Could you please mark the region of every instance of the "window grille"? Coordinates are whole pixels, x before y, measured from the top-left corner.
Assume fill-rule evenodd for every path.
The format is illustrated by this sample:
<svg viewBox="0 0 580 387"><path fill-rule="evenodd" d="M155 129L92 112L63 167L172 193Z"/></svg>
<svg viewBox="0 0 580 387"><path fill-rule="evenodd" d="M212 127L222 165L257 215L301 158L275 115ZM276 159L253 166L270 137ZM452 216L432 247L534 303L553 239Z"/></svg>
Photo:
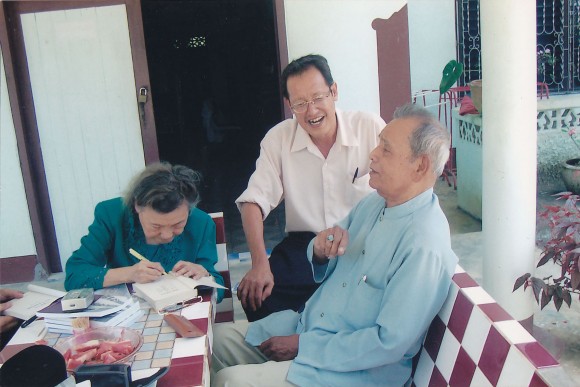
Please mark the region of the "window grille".
<svg viewBox="0 0 580 387"><path fill-rule="evenodd" d="M580 0L536 0L536 22L537 30L536 53L538 65L537 81L546 83L551 92L562 93L580 92ZM456 0L457 52L458 61L464 63L464 71L460 79L460 84L467 84L473 80L482 78L481 63L481 48L479 0Z"/></svg>

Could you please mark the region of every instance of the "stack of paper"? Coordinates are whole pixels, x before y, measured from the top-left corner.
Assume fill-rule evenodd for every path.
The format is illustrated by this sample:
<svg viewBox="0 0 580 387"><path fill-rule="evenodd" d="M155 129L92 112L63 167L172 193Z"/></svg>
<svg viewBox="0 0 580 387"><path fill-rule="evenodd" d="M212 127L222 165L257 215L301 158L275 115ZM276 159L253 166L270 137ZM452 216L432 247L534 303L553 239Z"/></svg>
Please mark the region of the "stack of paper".
<svg viewBox="0 0 580 387"><path fill-rule="evenodd" d="M48 331L58 333L73 333L72 325L75 318L80 317L89 317L89 323L91 327L112 326L130 326L143 315L138 301L134 300L125 284L115 286L102 289L95 291L95 300L89 307L81 311L75 312L69 312L63 311L60 302L56 302L38 311L36 315L43 318L48 329Z"/></svg>

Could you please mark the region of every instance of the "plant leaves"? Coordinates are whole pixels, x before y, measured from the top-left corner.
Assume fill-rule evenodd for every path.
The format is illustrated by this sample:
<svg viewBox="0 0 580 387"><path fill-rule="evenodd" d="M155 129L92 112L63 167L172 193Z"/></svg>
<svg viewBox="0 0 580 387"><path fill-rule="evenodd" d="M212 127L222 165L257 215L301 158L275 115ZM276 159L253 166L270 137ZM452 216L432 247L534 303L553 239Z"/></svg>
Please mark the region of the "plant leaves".
<svg viewBox="0 0 580 387"><path fill-rule="evenodd" d="M568 290L564 289L563 289L562 293L562 297L564 301L568 306L569 308L571 305L571 301L572 301L570 292Z"/></svg>
<svg viewBox="0 0 580 387"><path fill-rule="evenodd" d="M562 305L563 300L561 296L562 295L558 295L558 292L555 292L552 298L557 311L559 311ZM548 301L549 303L549 300Z"/></svg>
<svg viewBox="0 0 580 387"><path fill-rule="evenodd" d="M572 290L579 289L580 281L580 274L577 270L573 270L571 274L571 288Z"/></svg>
<svg viewBox="0 0 580 387"><path fill-rule="evenodd" d="M524 284L526 283L528 279L531 275L530 273L526 273L518 278L515 282L512 292L513 292L519 288ZM524 289L525 291L525 288Z"/></svg>
<svg viewBox="0 0 580 387"><path fill-rule="evenodd" d="M538 263L536 267L539 267L543 265L549 261L555 254L553 250L549 250L541 256L541 258Z"/></svg>
<svg viewBox="0 0 580 387"><path fill-rule="evenodd" d="M545 306L548 305L551 300L552 297L545 292L542 292L541 300L541 304L540 302L538 302L540 305L542 310Z"/></svg>
<svg viewBox="0 0 580 387"><path fill-rule="evenodd" d="M531 277L532 283L532 289L536 300L539 305L540 301L540 292L545 293L543 290L548 287L547 286L542 280L535 277Z"/></svg>

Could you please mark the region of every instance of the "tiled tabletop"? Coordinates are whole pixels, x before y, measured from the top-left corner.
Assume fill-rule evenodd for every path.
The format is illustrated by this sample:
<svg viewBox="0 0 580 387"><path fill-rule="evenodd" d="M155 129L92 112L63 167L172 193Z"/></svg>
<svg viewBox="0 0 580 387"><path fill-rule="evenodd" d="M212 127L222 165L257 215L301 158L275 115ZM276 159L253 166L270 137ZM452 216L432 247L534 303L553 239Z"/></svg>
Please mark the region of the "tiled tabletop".
<svg viewBox="0 0 580 387"><path fill-rule="evenodd" d="M169 371L157 383L158 387L168 386L174 387L185 386L209 386L209 358L211 354L212 330L212 323L214 316L214 310L215 298L208 294L204 294L202 302L194 304L175 313L184 316L200 329L206 335L195 338L184 338L177 335L173 328L168 325L162 316L142 303L142 308L145 314L130 327L143 334L144 342L131 363L131 369L134 380L153 373L157 369L163 367L170 367ZM36 344L34 342L13 344L12 340L0 354L0 363L4 362L9 358L23 349ZM54 346L59 342L67 339L71 335L48 332L44 338L48 346Z"/></svg>

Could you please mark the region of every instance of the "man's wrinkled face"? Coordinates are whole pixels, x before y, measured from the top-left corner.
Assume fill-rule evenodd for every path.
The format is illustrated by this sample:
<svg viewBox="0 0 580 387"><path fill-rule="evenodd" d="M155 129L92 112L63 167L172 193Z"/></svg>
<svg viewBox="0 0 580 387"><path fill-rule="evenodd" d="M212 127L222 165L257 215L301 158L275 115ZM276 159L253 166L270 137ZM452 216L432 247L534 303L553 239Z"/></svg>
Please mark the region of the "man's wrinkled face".
<svg viewBox="0 0 580 387"><path fill-rule="evenodd" d="M419 121L414 118L403 118L391 121L383 130L379 136L379 143L375 149L370 154L371 163L370 179L369 183L372 188L376 189L379 194L386 199L387 203L396 203L402 198L406 197L416 172L418 160L413 157L409 140L413 130L418 127Z"/></svg>
<svg viewBox="0 0 580 387"><path fill-rule="evenodd" d="M337 126L335 106L335 102L338 96L336 82L330 86L326 84L324 77L316 67L311 67L300 74L289 77L287 81L287 86L289 97L287 101L302 128L315 138L330 134L334 134Z"/></svg>

